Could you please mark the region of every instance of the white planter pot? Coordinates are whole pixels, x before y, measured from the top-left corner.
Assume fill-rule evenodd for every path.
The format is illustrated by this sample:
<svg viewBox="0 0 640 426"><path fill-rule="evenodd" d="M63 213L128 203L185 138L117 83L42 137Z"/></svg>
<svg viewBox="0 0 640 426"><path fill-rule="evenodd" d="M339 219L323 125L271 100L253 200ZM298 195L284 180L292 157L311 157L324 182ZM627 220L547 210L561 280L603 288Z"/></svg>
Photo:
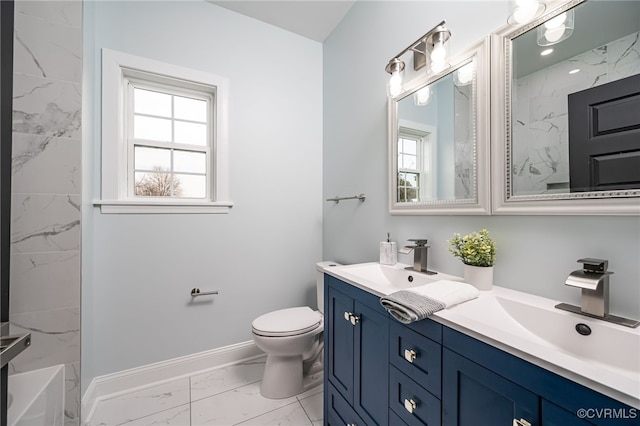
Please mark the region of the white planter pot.
<svg viewBox="0 0 640 426"><path fill-rule="evenodd" d="M472 266L470 265L464 264L464 278L465 282L471 284L479 290L483 291L487 291L492 289L493 281L493 266L487 267Z"/></svg>

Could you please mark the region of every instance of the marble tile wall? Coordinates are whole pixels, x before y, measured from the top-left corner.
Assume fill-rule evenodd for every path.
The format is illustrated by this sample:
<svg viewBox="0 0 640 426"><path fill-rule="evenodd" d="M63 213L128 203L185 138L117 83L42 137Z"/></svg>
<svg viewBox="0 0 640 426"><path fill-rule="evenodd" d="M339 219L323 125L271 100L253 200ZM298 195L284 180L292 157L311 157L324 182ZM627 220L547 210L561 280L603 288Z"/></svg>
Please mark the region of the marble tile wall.
<svg viewBox="0 0 640 426"><path fill-rule="evenodd" d="M33 345L10 364L10 375L64 363L66 390L65 425L79 425L80 375L80 255L81 139L82 27L82 1L39 1L17 0L15 6L12 198L10 307L11 332L30 331Z"/></svg>
<svg viewBox="0 0 640 426"><path fill-rule="evenodd" d="M568 94L640 73L640 33L637 32L521 78L515 81L514 88L513 165L513 191L515 195L524 195L557 192L568 192L568 189L553 189L553 184L560 185L569 183L568 136L568 105L566 99ZM580 69L578 73L568 74L573 69Z"/></svg>

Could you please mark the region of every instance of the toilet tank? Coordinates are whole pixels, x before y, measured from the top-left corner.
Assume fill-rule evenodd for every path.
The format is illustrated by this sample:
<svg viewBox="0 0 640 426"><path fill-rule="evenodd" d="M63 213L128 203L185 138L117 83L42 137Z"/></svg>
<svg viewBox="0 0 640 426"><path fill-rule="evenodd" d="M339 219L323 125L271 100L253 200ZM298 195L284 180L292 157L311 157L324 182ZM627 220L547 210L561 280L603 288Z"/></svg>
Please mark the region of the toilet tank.
<svg viewBox="0 0 640 426"><path fill-rule="evenodd" d="M316 263L316 275L317 297L317 302L318 310L322 313L324 313L324 271L325 269L340 265L339 263L331 261L324 261Z"/></svg>

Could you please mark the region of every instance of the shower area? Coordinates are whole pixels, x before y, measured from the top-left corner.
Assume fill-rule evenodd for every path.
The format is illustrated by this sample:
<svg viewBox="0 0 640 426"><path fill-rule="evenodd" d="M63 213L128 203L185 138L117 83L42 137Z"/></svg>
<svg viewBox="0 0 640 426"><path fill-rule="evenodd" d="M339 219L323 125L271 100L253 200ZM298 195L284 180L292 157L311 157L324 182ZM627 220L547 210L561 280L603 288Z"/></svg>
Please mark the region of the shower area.
<svg viewBox="0 0 640 426"><path fill-rule="evenodd" d="M80 424L80 295L81 153L82 33L82 0L52 1L2 0L0 4L1 63L0 72L0 230L1 297L0 312L2 342L2 373L0 425L56 426Z"/></svg>

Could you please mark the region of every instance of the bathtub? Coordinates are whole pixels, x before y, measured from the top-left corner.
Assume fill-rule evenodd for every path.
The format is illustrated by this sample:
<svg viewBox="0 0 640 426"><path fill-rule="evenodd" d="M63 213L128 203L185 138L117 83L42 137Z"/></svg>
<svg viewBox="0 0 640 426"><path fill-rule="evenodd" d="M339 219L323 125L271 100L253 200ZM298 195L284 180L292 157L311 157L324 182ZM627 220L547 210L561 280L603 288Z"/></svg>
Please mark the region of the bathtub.
<svg viewBox="0 0 640 426"><path fill-rule="evenodd" d="M64 426L64 405L65 401L64 382L64 364L9 376L8 383L8 426Z"/></svg>

